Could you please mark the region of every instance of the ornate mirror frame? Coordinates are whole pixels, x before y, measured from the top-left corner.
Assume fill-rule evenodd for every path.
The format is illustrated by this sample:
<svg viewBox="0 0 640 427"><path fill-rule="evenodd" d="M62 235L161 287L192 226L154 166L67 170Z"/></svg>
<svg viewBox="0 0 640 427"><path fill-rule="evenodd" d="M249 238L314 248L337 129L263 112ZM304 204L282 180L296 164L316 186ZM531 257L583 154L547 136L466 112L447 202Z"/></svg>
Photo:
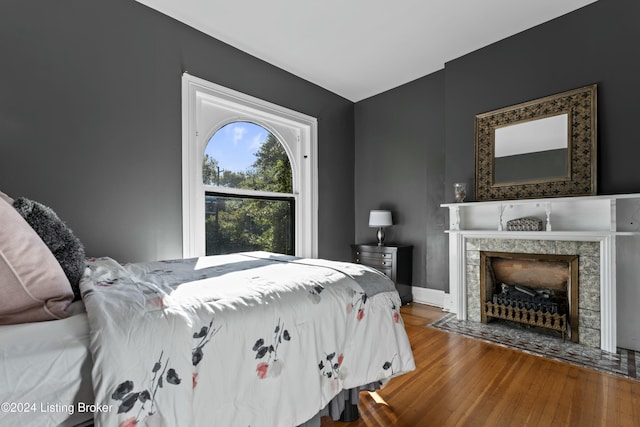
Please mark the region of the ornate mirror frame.
<svg viewBox="0 0 640 427"><path fill-rule="evenodd" d="M475 196L477 201L502 200L590 195L596 195L597 137L597 85L595 84L477 115L475 119ZM566 177L496 184L495 179L495 129L502 127L554 116L568 113L569 124L568 153L568 173Z"/></svg>

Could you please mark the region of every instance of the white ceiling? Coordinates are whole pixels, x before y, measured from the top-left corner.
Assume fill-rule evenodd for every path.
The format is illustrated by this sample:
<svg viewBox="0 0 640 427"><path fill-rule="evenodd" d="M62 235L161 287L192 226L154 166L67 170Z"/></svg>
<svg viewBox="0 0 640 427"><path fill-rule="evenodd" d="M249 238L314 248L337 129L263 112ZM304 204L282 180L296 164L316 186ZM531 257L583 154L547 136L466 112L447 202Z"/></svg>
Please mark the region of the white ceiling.
<svg viewBox="0 0 640 427"><path fill-rule="evenodd" d="M239 49L355 102L388 90L443 68L446 62L596 1L589 0L136 0Z"/></svg>

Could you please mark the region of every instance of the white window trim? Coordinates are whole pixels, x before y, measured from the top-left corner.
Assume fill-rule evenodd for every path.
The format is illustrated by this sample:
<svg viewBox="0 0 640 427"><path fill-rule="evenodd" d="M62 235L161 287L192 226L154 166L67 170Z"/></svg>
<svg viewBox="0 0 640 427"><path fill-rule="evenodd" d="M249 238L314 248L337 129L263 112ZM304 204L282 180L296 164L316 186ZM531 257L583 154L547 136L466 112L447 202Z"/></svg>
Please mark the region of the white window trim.
<svg viewBox="0 0 640 427"><path fill-rule="evenodd" d="M317 119L184 73L182 78L182 178L183 232L183 256L187 258L205 255L205 211L204 194L206 190L214 191L218 187L204 186L202 178L202 166L206 145L213 134L227 124L236 121L249 121L262 126L274 134L283 145L290 159L293 178L293 195L295 199L295 255L304 257L317 258L318 237L317 150ZM214 120L202 120L208 111L214 111ZM225 188L223 192L234 193L233 189ZM198 126L209 126L199 130Z"/></svg>

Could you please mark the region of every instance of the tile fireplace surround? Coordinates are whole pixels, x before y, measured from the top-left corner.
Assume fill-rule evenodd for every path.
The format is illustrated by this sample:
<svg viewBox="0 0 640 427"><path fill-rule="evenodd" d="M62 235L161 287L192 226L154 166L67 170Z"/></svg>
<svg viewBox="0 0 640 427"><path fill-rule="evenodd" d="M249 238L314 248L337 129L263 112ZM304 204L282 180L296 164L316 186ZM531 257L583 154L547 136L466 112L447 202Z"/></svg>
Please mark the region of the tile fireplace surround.
<svg viewBox="0 0 640 427"><path fill-rule="evenodd" d="M480 251L534 254L578 255L579 259L579 343L614 353L619 343L630 349L640 350L640 332L636 331L640 318L637 308L640 304L640 286L637 279L640 275L640 194L596 196L441 204L449 209L450 220L449 235L449 304L445 307L457 315L458 320L480 321ZM505 231L507 220L533 216L543 221L545 231ZM617 295L621 289L623 298L618 302ZM624 284L619 291L617 283Z"/></svg>

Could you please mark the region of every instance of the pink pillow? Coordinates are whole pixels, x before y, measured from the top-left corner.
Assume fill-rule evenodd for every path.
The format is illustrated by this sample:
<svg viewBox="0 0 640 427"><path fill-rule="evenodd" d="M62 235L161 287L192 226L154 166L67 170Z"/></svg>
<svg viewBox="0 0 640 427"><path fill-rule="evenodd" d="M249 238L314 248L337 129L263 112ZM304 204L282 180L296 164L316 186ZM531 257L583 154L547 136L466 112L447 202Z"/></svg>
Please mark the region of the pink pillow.
<svg viewBox="0 0 640 427"><path fill-rule="evenodd" d="M1 199L5 200L8 204L12 205L14 200L10 197L4 193L0 191L0 199Z"/></svg>
<svg viewBox="0 0 640 427"><path fill-rule="evenodd" d="M71 286L61 266L48 248L37 234L15 209L8 203L5 197L0 197L0 325L61 319L69 316L65 311L73 298Z"/></svg>

